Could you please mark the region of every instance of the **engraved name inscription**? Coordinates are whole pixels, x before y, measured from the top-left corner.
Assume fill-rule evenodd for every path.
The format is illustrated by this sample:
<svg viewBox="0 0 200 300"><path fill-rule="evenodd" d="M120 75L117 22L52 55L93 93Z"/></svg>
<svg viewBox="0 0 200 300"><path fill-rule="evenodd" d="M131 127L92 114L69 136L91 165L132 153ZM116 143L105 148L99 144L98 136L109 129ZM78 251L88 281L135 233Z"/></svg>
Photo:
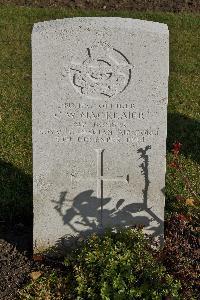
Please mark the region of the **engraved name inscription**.
<svg viewBox="0 0 200 300"><path fill-rule="evenodd" d="M58 143L70 142L87 144L88 143L124 143L134 145L144 142L148 142L151 140L156 138L159 134L159 128L152 125L152 128L144 127L145 121L150 118L148 109L145 111L141 111L135 107L135 103L127 103L119 104L121 103L110 104L106 102L89 104L76 102L65 102L60 106L58 107L53 116L54 122L52 128L40 131L43 136L47 135L55 138Z"/></svg>

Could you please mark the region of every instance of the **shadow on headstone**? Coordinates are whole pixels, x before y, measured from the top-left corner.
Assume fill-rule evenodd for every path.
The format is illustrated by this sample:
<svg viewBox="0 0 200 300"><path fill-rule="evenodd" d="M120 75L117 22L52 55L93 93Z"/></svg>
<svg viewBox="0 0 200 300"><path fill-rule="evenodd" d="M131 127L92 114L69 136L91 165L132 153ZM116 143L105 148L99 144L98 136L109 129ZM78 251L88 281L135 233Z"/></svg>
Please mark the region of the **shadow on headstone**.
<svg viewBox="0 0 200 300"><path fill-rule="evenodd" d="M119 228L140 226L144 227L149 226L153 233L152 237L155 237L162 244L163 222L161 219L152 212L151 207L148 207L148 191L150 183L149 178L149 159L147 151L152 147L148 145L144 148L139 148L137 152L141 154L143 161L141 165L141 172L144 177L143 203L135 203L124 205L125 199L119 199L114 208L109 209L105 206L113 199L107 198L99 199L93 195L94 190L87 190L80 193L73 199L72 206L68 209L62 210L66 202L70 201L67 197L67 191L60 192L59 201L51 201L56 204L54 208L60 216L64 225L68 225L74 233L74 236L68 235L63 236L59 239L54 247L50 249L49 254L65 251L64 249L76 247L80 239L84 239L93 233L102 234L106 228L110 227L114 229ZM147 212L150 217L134 215L142 211ZM157 221L158 226L156 227L150 226L150 221ZM102 224L102 219L106 221L107 226L103 227ZM80 231L75 227L81 225L84 229ZM73 221L73 219L78 216L80 221Z"/></svg>
<svg viewBox="0 0 200 300"><path fill-rule="evenodd" d="M123 206L125 200L120 198L115 207L112 209L103 208L103 218L105 218L108 223L113 224L104 228L101 227L100 212L99 217L95 222L90 220L95 218L97 214L97 210L101 211L101 206L104 207L107 203L111 201L111 198L106 198L102 200L103 204L101 204L101 200L94 196L93 197L94 190L86 190L76 196L73 200L73 204L71 208L66 209L64 213L62 208L64 204L67 199L67 191L60 193L60 198L58 202L56 202L55 209L59 214L62 219L64 225L68 225L74 231L75 235L67 235L63 236L56 242L55 247L48 249L47 253L51 255L55 253L57 254L60 252L61 254L68 249L77 247L80 241L86 238L93 233L101 234L108 228L118 229L127 227L128 226L134 227L138 226L144 227L150 225L150 219L158 222L159 226L150 228L154 233L151 237L158 237L163 231L163 223L151 210L151 208L147 208L144 203L136 203L130 204ZM149 215L149 217L143 216L135 216L133 215L141 211L146 211ZM76 228L76 225L80 226L87 228L79 232ZM77 215L81 221L73 222L72 221Z"/></svg>

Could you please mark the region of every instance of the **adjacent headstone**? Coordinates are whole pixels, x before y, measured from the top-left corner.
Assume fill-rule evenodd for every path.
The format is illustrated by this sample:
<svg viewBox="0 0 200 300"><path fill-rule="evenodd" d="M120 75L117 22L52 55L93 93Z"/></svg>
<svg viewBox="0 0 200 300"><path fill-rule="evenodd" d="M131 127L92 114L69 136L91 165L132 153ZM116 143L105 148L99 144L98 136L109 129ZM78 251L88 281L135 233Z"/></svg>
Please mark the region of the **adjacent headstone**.
<svg viewBox="0 0 200 300"><path fill-rule="evenodd" d="M144 225L146 231L160 238L163 234L165 167L167 123L168 73L168 30L166 25L147 21L121 18L72 18L39 23L34 25L32 37L33 97L33 165L34 199L34 252L40 252L56 244L68 242L71 236L78 236L100 231L107 227L132 226L136 224Z"/></svg>

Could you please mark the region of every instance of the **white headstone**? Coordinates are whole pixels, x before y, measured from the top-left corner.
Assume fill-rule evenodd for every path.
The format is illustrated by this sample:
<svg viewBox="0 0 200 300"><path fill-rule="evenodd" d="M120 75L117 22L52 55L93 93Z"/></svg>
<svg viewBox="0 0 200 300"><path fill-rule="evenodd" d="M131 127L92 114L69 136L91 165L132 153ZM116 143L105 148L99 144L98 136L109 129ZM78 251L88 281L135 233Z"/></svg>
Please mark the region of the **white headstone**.
<svg viewBox="0 0 200 300"><path fill-rule="evenodd" d="M39 252L62 241L68 240L73 235L77 236L100 230L107 227L126 226L143 223L147 232L159 237L163 236L165 167L167 123L168 73L168 32L167 25L148 21L120 18L106 18L72 18L38 23L34 25L32 36L33 98L33 164L34 198L34 251Z"/></svg>

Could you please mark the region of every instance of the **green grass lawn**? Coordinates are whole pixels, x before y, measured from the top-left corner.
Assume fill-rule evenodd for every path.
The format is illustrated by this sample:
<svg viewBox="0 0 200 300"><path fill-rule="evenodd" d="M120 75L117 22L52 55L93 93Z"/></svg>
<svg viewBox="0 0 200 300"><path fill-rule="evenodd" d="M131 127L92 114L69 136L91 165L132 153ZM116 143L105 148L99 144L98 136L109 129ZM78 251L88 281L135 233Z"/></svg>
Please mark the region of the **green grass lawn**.
<svg viewBox="0 0 200 300"><path fill-rule="evenodd" d="M149 20L166 23L170 32L170 67L169 90L167 157L168 163L172 158L171 151L172 143L177 140L182 143L181 161L196 193L199 191L200 157L200 80L199 72L200 66L199 38L200 34L200 16L189 14L155 13L123 12L86 12L61 8L35 8L7 6L0 6L0 222L20 222L24 223L31 222L32 210L32 155L31 132L31 33L33 24L40 21L77 16L117 16ZM173 208L172 202L176 195L191 196L179 175L172 177L169 167L166 178L166 197L167 201L166 212L169 213Z"/></svg>

